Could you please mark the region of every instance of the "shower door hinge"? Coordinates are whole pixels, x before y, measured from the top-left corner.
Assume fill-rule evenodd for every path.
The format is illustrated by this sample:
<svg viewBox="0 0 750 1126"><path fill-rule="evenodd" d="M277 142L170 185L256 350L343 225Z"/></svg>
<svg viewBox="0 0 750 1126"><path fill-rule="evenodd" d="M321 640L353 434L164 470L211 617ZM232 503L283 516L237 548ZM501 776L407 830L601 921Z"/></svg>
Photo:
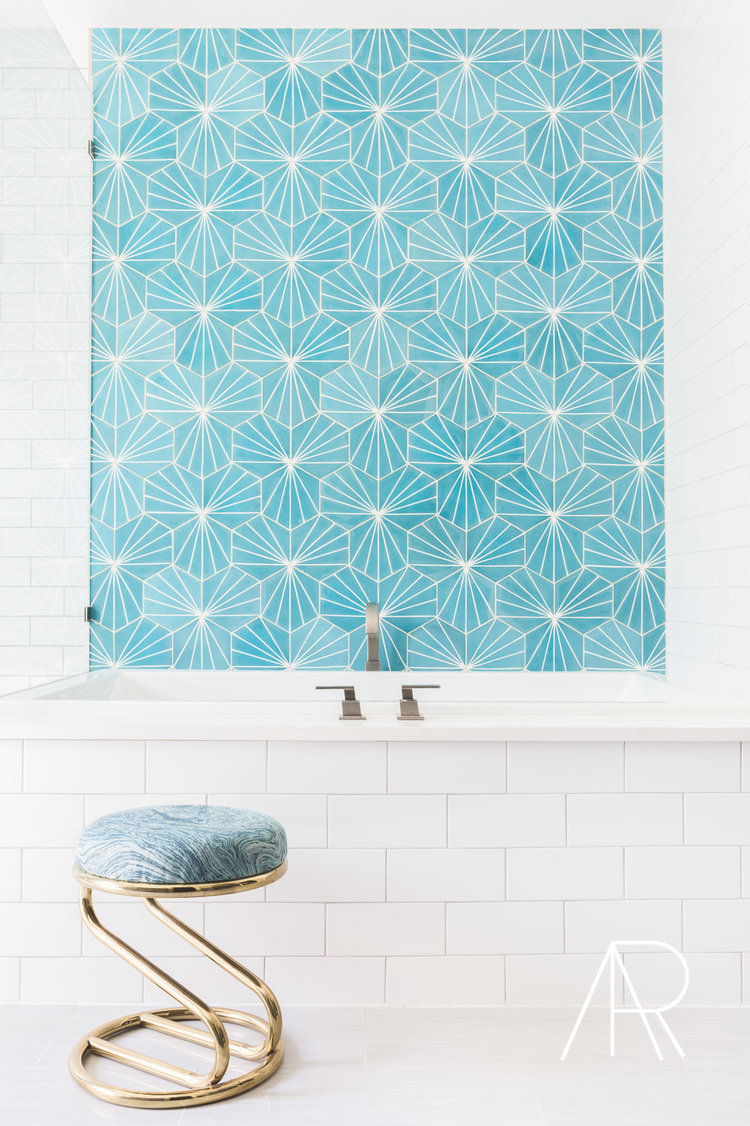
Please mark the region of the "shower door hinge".
<svg viewBox="0 0 750 1126"><path fill-rule="evenodd" d="M89 157L93 160L96 158L96 144L93 139L89 139L87 145L87 149Z"/></svg>
<svg viewBox="0 0 750 1126"><path fill-rule="evenodd" d="M83 617L85 623L91 623L93 620L93 608L90 604L84 607Z"/></svg>

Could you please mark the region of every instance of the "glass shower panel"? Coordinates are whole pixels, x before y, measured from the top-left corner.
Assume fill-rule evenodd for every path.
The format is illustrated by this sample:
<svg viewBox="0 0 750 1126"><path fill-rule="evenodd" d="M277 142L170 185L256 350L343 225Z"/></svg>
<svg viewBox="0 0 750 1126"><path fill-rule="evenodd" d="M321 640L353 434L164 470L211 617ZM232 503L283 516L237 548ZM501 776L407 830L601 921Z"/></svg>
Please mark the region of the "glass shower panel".
<svg viewBox="0 0 750 1126"><path fill-rule="evenodd" d="M0 20L0 102L0 694L87 669L87 628L82 617L88 600L89 440L90 418L90 248L92 162L88 152L92 115L90 87L40 5L17 5L15 26L8 15Z"/></svg>

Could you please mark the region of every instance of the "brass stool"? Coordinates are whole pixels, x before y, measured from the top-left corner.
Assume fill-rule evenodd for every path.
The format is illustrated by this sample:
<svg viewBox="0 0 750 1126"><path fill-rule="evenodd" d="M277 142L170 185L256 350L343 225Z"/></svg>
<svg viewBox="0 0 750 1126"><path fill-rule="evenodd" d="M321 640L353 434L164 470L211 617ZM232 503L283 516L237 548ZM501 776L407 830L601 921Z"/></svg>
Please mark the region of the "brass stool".
<svg viewBox="0 0 750 1126"><path fill-rule="evenodd" d="M81 885L79 899L83 918L91 934L178 1002L178 1006L131 1014L109 1021L84 1036L72 1049L69 1064L74 1079L89 1092L108 1103L141 1108L183 1107L218 1101L242 1093L266 1080L278 1067L283 1057L282 1018L276 996L261 979L164 908L158 899L224 895L260 887L281 878L287 868L285 829L271 817L247 810L228 807L183 805L140 808L123 811L97 819L84 832L78 844L74 874ZM141 898L150 914L251 990L264 1005L267 1020L235 1009L211 1007L102 925L91 902L93 890ZM214 1059L210 1070L203 1075L127 1048L113 1038L136 1028L148 1029L213 1049ZM184 1089L142 1090L117 1087L91 1075L85 1063L91 1053L162 1078ZM240 1025L263 1035L262 1043L251 1044L229 1038L225 1024ZM224 1079L232 1055L258 1065L234 1078ZM204 1030L181 1022L202 1021Z"/></svg>

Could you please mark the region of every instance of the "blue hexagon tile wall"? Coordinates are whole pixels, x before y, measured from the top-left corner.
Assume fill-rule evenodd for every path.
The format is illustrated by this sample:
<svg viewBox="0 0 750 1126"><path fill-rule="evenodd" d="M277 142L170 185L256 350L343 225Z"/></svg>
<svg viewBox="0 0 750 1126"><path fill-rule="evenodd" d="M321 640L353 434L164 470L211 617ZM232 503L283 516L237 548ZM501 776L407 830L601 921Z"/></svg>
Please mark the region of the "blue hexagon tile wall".
<svg viewBox="0 0 750 1126"><path fill-rule="evenodd" d="M363 668L364 605L381 603L385 667L464 669L663 669L664 622L662 322L661 44L653 30L103 30L93 36L95 106L92 523L92 664L195 668Z"/></svg>

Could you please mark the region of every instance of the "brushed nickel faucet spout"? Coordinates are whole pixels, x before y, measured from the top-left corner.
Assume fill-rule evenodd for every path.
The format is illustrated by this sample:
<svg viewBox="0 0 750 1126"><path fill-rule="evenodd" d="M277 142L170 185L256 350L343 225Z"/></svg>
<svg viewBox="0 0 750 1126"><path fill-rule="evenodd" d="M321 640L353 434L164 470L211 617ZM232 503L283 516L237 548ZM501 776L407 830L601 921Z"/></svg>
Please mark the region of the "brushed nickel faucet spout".
<svg viewBox="0 0 750 1126"><path fill-rule="evenodd" d="M382 667L380 656L380 636L379 609L377 603L368 603L366 607L365 622L365 629L367 645L366 671L381 671Z"/></svg>

